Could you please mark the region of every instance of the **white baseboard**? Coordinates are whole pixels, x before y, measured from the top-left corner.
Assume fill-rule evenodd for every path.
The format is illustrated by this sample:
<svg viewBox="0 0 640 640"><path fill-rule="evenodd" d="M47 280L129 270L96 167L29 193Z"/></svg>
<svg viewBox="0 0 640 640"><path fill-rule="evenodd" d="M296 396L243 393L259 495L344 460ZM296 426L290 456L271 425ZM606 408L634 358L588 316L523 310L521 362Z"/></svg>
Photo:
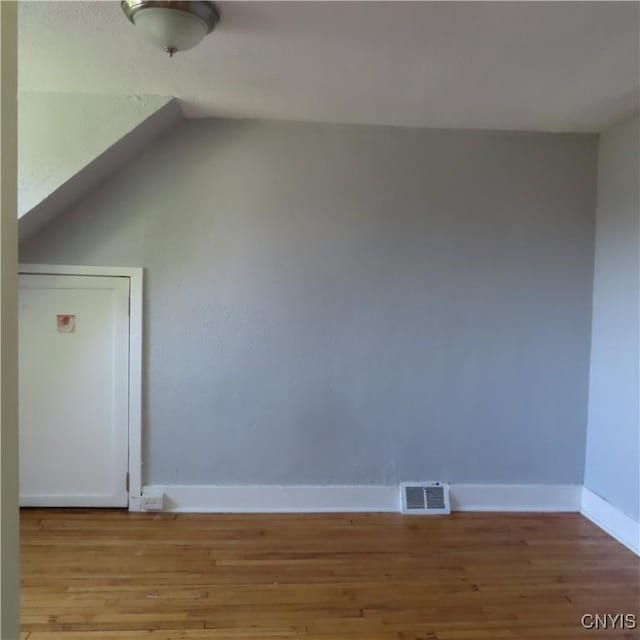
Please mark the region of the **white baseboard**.
<svg viewBox="0 0 640 640"><path fill-rule="evenodd" d="M165 511L181 512L230 513L260 513L393 512L399 510L399 492L396 486L297 486L263 485L230 486L224 485L152 485L143 487L143 493L159 491L165 494Z"/></svg>
<svg viewBox="0 0 640 640"><path fill-rule="evenodd" d="M399 486L300 486L259 485L237 486L211 485L148 485L143 488L143 492L162 492L165 496L165 511L177 512L226 513L307 513L350 512L400 512ZM457 485L451 485L451 510L468 511L539 512L579 511L581 499L581 485ZM139 510L139 501L130 505L130 510Z"/></svg>
<svg viewBox="0 0 640 640"><path fill-rule="evenodd" d="M536 485L504 484L487 485L469 484L456 484L451 487L451 502L452 510L463 511L533 512L576 512L580 510L582 485Z"/></svg>
<svg viewBox="0 0 640 640"><path fill-rule="evenodd" d="M619 510L601 497L584 487L582 493L581 513L595 524L636 554L640 556L640 524Z"/></svg>

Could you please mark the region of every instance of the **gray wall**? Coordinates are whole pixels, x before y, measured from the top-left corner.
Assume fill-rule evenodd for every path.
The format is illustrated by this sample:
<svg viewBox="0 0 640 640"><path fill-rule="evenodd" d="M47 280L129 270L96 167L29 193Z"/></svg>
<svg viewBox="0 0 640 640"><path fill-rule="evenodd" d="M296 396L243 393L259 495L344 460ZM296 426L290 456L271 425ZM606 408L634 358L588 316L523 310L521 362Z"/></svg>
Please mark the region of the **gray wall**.
<svg viewBox="0 0 640 640"><path fill-rule="evenodd" d="M146 267L146 371L145 478L155 483L308 483L391 484L404 479L440 478L459 482L582 483L585 453L594 231L596 136L441 131L241 121L188 121L132 162L87 199L21 247L23 261L82 264L140 265Z"/></svg>
<svg viewBox="0 0 640 640"><path fill-rule="evenodd" d="M639 373L640 343L640 207L639 192L640 120L637 115L603 132L599 141L596 240L588 433L585 475L585 486L637 521L639 517L640 489L640 377Z"/></svg>
<svg viewBox="0 0 640 640"><path fill-rule="evenodd" d="M17 51L18 31L16 2L0 2L0 255L0 524L0 639L5 640L18 640L20 633L20 532L18 499L19 487L18 452L17 297L16 263L17 259L17 154Z"/></svg>

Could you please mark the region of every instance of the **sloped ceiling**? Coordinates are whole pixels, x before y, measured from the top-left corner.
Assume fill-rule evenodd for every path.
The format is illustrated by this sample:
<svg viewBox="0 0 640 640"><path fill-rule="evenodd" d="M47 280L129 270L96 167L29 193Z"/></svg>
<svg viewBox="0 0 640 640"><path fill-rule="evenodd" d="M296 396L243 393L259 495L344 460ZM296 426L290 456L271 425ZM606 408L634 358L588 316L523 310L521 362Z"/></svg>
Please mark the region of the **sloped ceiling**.
<svg viewBox="0 0 640 640"><path fill-rule="evenodd" d="M174 125L183 116L175 99L146 96L90 96L79 94L23 94L18 97L19 127L19 188L18 192L19 228L21 239L34 233L56 215L88 192L101 181L144 148L149 141Z"/></svg>
<svg viewBox="0 0 640 640"><path fill-rule="evenodd" d="M222 18L219 28L196 48L170 59L150 46L124 18L117 1L102 2L20 2L19 81L22 90L79 92L112 95L171 95L180 99L187 116L229 116L434 127L596 132L639 108L639 3L626 2L219 2Z"/></svg>
<svg viewBox="0 0 640 640"><path fill-rule="evenodd" d="M85 166L134 129L160 108L169 102L169 98L150 96L101 96L81 94L39 93L22 92L19 96L19 131L18 208L20 216L30 210L67 181Z"/></svg>

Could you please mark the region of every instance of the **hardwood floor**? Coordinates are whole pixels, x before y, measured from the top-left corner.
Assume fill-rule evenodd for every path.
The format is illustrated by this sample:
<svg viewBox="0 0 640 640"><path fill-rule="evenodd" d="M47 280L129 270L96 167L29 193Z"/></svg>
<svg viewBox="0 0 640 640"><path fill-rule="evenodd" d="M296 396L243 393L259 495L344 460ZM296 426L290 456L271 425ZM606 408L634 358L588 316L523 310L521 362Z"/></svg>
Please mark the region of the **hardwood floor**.
<svg viewBox="0 0 640 640"><path fill-rule="evenodd" d="M331 515L222 515L129 514L121 510L31 510L22 512L22 640L202 640L207 639L414 640L638 638L638 630L585 631L579 623L585 613L632 613L639 617L639 559L578 514L455 514L449 517L403 517L391 514Z"/></svg>

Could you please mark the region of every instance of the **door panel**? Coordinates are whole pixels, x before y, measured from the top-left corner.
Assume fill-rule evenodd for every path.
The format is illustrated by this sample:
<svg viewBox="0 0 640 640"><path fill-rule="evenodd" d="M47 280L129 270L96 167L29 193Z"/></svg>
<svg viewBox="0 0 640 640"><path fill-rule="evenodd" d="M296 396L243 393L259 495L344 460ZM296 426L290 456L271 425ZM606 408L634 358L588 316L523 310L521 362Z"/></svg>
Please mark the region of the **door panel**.
<svg viewBox="0 0 640 640"><path fill-rule="evenodd" d="M23 274L19 276L19 382L20 486L21 504L25 506L126 506L128 502L126 479L128 463L128 405L129 279L116 277Z"/></svg>

